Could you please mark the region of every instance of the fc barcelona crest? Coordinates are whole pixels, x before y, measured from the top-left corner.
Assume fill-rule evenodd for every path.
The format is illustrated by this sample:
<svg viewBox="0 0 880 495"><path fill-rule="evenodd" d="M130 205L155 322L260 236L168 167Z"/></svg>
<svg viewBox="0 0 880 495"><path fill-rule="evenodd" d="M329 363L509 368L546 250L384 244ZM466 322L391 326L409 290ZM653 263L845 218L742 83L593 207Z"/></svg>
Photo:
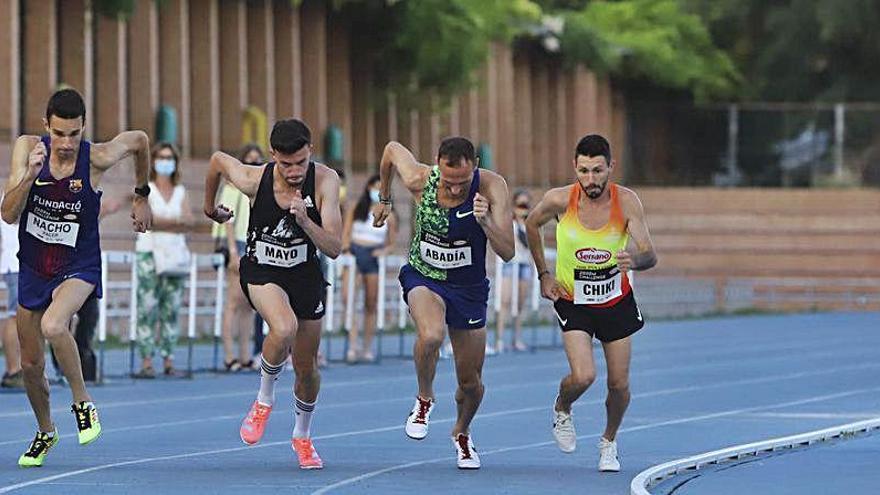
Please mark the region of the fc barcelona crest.
<svg viewBox="0 0 880 495"><path fill-rule="evenodd" d="M70 192L74 193L78 193L82 191L83 185L83 180L81 179L70 179L69 184L69 188Z"/></svg>

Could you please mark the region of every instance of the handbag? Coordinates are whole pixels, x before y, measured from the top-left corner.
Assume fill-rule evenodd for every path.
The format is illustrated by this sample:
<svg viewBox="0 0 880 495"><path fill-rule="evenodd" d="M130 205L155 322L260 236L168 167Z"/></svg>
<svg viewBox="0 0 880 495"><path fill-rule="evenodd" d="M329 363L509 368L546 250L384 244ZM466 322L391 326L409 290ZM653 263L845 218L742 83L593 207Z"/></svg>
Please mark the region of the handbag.
<svg viewBox="0 0 880 495"><path fill-rule="evenodd" d="M154 233L152 253L153 252L155 268L158 275L167 275L180 276L189 274L192 256L186 244L184 236L179 234L170 234Z"/></svg>

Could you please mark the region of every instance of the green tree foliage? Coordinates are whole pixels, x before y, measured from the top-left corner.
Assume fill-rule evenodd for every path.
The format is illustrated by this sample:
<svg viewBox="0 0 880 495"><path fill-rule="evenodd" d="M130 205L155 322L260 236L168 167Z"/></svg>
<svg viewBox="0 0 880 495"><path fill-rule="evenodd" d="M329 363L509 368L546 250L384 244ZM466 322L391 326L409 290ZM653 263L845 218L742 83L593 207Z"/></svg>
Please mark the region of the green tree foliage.
<svg viewBox="0 0 880 495"><path fill-rule="evenodd" d="M517 37L536 41L551 53L561 49L560 56L569 64L581 63L596 71L620 78L647 81L658 86L689 91L700 99L729 96L735 90L739 75L729 57L714 45L702 17L681 9L682 1L696 10L707 7L715 0L621 0L617 1L587 0L326 0L336 16L348 20L355 55L370 63L379 85L394 88L401 97L429 90L441 96L452 95L475 84L475 72L485 61L492 41L508 42ZM136 0L93 0L96 10L104 15L127 17L134 11ZM833 24L825 27L830 32L840 28ZM718 0L732 6L738 0ZM303 0L289 0L296 7ZM720 20L715 12L708 20ZM756 4L759 0L742 0ZM818 2L833 0L799 0Z"/></svg>
<svg viewBox="0 0 880 495"><path fill-rule="evenodd" d="M605 72L620 78L646 80L659 86L690 91L699 99L728 96L734 93L739 75L730 57L714 45L709 32L699 17L682 11L677 0L628 0L617 2L590 2L580 11L561 11L565 26L561 36L561 52L568 62L582 63L599 72Z"/></svg>
<svg viewBox="0 0 880 495"><path fill-rule="evenodd" d="M729 53L743 74L746 82L741 88L741 97L749 99L804 101L816 99L833 101L848 100L877 100L880 96L880 40L880 4L875 0L794 0L771 2L759 0L681 0L689 11L699 15L708 25L717 44Z"/></svg>
<svg viewBox="0 0 880 495"><path fill-rule="evenodd" d="M522 30L527 24L538 22L542 10L530 0L427 0L375 1L339 0L339 14L349 20L357 56L369 58L379 85L394 88L396 93L405 100L424 90L430 90L442 97L452 95L469 87L475 82L476 71L486 60L491 42L495 40L508 41Z"/></svg>
<svg viewBox="0 0 880 495"><path fill-rule="evenodd" d="M339 11L356 21L352 23L357 46L374 60L382 85L389 85L405 96L428 88L441 95L450 95L472 85L475 72L485 61L491 40L508 41L515 37L543 41L547 38L556 38L554 43L538 44L551 52L561 49L561 57L571 65L581 63L593 70L620 78L646 80L659 86L689 91L701 99L729 96L736 88L738 74L730 58L716 47L700 17L682 10L677 0L627 0L615 2L576 0L373 0L336 0Z"/></svg>

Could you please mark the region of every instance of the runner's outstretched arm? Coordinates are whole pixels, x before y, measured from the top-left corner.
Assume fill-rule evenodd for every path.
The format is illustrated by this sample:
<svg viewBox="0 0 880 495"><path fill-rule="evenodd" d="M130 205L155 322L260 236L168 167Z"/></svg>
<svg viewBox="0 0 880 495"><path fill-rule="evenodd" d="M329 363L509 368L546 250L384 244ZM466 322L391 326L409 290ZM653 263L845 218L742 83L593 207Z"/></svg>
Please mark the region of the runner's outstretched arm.
<svg viewBox="0 0 880 495"><path fill-rule="evenodd" d="M483 176L486 181L485 197L478 193L474 199L474 216L484 231L492 248L505 262L511 260L515 254L515 245L511 212L507 185L505 180L501 176L489 171L483 171Z"/></svg>
<svg viewBox="0 0 880 495"><path fill-rule="evenodd" d="M91 149L91 165L102 173L108 170L125 158L133 155L135 159L136 187L144 186L148 184L150 167L150 143L149 138L145 132L139 130L122 132L109 142L94 144ZM144 232L152 228L152 214L147 197L135 195L133 199L132 212L133 226L135 231ZM98 183L93 175L93 185Z"/></svg>
<svg viewBox="0 0 880 495"><path fill-rule="evenodd" d="M13 149L10 170L10 175L0 209L2 213L2 220L9 224L16 223L25 207L30 190L35 179L39 173L46 155L46 150L39 137L26 135L19 137L16 141Z"/></svg>
<svg viewBox="0 0 880 495"><path fill-rule="evenodd" d="M655 266L657 262L657 258L645 219L644 209L638 197L634 192L629 191L621 196L621 207L627 219L627 228L630 238L625 249L617 253L618 264L621 270L625 271L629 270L640 271L649 269Z"/></svg>
<svg viewBox="0 0 880 495"><path fill-rule="evenodd" d="M205 215L218 223L223 223L232 218L234 212L224 205L216 205L216 198L221 176L252 200L256 195L265 165L258 167L244 165L237 159L225 153L217 151L211 156L209 168L206 176L204 204L203 209Z"/></svg>
<svg viewBox="0 0 880 495"><path fill-rule="evenodd" d="M556 301L562 294L562 290L555 278L548 269L544 252L544 245L542 233L542 226L564 212L567 204L567 188L556 188L548 191L526 218L526 230L529 247L541 287L543 297Z"/></svg>
<svg viewBox="0 0 880 495"><path fill-rule="evenodd" d="M306 206L300 194L294 201L291 207L291 213L295 216L296 220L318 249L327 256L333 259L337 258L341 252L342 242L342 222L339 201L339 189L340 183L338 174L333 170L323 166L323 179L320 184L320 208L321 222L320 226L309 218L306 212Z"/></svg>
<svg viewBox="0 0 880 495"><path fill-rule="evenodd" d="M398 142L392 141L385 146L379 167L380 183L380 202L374 208L374 227L382 227L391 211L391 189L394 170L400 176L408 190L414 195L420 194L424 186L431 169L426 165L419 163L408 149Z"/></svg>

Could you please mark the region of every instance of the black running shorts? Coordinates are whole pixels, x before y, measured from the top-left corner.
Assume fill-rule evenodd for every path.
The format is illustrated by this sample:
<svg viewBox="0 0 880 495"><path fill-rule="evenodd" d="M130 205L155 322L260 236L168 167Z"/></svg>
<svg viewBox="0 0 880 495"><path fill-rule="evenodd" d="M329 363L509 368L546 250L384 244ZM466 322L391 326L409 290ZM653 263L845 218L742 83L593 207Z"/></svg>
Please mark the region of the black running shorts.
<svg viewBox="0 0 880 495"><path fill-rule="evenodd" d="M560 298L554 304L554 308L558 321L563 332L574 330L584 331L603 342L609 342L625 338L635 333L645 325L635 300L633 293L631 291L612 307L594 307L587 305L576 305L572 302Z"/></svg>
<svg viewBox="0 0 880 495"><path fill-rule="evenodd" d="M251 306L255 308L248 289L248 284L257 285L274 284L281 288L287 295L293 312L299 320L319 320L325 315L326 297L328 285L325 281L319 265L316 263L295 271L289 271L285 273L260 267L242 260L241 267L240 285Z"/></svg>

